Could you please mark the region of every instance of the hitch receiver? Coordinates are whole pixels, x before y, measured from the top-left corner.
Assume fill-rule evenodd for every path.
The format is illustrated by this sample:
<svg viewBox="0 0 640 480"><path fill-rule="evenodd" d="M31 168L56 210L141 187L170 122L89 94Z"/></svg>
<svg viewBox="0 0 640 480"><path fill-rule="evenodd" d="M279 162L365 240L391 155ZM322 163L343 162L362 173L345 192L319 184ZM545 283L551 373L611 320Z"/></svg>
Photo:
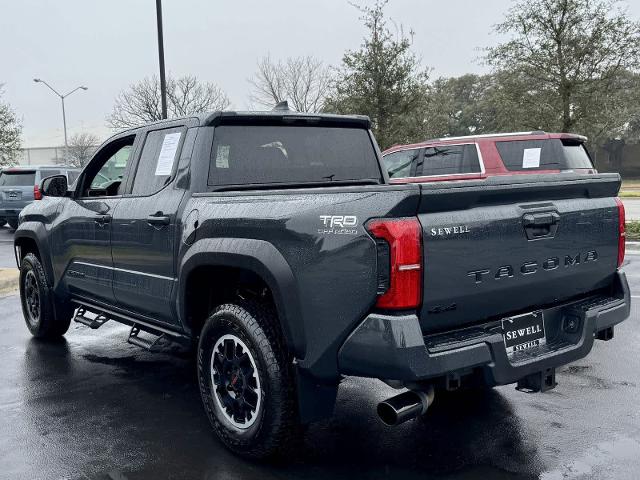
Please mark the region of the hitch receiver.
<svg viewBox="0 0 640 480"><path fill-rule="evenodd" d="M528 393L544 392L553 389L557 384L555 380L555 368L549 368L549 369L529 375L521 379L517 383L516 390Z"/></svg>
<svg viewBox="0 0 640 480"><path fill-rule="evenodd" d="M606 341L613 339L614 335L614 327L609 327L605 329L597 332L595 336L596 339Z"/></svg>

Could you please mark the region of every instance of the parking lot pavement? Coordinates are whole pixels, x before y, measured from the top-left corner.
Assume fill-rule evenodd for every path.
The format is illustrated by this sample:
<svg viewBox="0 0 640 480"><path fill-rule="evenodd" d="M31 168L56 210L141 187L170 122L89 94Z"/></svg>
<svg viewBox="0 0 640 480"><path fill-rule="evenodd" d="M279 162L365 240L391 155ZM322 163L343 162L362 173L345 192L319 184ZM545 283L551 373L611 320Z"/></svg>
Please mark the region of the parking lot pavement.
<svg viewBox="0 0 640 480"><path fill-rule="evenodd" d="M13 239L14 231L7 226L3 226L5 227L0 227L0 268L15 268L16 265L13 248Z"/></svg>
<svg viewBox="0 0 640 480"><path fill-rule="evenodd" d="M377 402L393 393L389 388L374 380L348 379L342 384L334 418L311 426L299 451L285 462L266 464L246 462L227 452L211 433L199 399L192 358L148 353L126 343L127 328L109 323L97 331L73 324L65 340L52 344L30 338L23 323L18 296L0 298L0 478L5 479L274 479L337 479L424 478L434 474L446 479L490 479L539 478L544 480L592 478L633 479L640 477L640 371L638 309L634 305L631 318L616 329L616 336L611 342L597 342L591 356L562 369L557 374L558 387L547 393L530 395L514 391L513 385L452 399L440 397L425 418L393 428L381 425L374 412ZM629 255L627 270L632 289L640 295L640 255Z"/></svg>

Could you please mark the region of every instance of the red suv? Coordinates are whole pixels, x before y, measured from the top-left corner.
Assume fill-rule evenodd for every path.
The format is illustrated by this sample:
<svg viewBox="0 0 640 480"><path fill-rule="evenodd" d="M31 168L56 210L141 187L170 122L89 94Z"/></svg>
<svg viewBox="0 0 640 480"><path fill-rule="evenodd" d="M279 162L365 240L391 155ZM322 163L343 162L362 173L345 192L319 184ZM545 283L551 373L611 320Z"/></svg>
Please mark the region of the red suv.
<svg viewBox="0 0 640 480"><path fill-rule="evenodd" d="M583 136L565 133L547 133L538 131L456 137L447 137L409 145L396 145L383 152L383 160L392 183L421 182L452 180L481 179L490 176L518 174L558 173L569 171L587 173L597 173L584 143L587 139Z"/></svg>

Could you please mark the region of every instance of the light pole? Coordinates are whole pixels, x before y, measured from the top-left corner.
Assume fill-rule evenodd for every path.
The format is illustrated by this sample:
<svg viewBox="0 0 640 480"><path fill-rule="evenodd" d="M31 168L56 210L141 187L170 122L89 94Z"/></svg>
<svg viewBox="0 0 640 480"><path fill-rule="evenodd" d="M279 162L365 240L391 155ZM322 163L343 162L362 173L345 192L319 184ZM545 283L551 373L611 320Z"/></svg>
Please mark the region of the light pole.
<svg viewBox="0 0 640 480"><path fill-rule="evenodd" d="M167 118L167 101L166 84L165 73L164 50L163 33L162 10L161 0L156 0L157 25L158 43L159 64L160 76L161 101L162 115L163 120Z"/></svg>
<svg viewBox="0 0 640 480"><path fill-rule="evenodd" d="M33 78L34 82L38 83L42 83L45 85L61 99L63 120L64 137L65 151L65 155L68 154L68 147L67 132L66 123L65 104L64 102L65 98L69 96L78 90L85 90L89 89L85 86L79 86L74 89L63 95L58 92L45 81L38 78Z"/></svg>

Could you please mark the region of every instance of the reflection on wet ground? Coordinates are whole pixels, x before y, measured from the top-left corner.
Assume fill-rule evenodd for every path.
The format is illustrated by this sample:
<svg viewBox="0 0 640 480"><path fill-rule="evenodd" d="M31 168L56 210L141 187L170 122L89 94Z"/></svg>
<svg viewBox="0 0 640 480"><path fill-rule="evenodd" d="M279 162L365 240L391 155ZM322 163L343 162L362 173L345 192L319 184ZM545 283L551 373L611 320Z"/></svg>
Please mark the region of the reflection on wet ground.
<svg viewBox="0 0 640 480"><path fill-rule="evenodd" d="M551 480L566 478L637 478L640 467L640 412L637 407L640 361L636 351L640 335L636 330L637 313L617 330L613 342L597 343L590 357L558 371L558 388L545 394L525 395L509 386L474 394L438 398L426 418L396 427L385 427L375 417L375 404L395 392L376 380L348 379L342 384L334 418L309 427L299 448L284 462L262 464L244 461L227 452L210 431L195 385L195 367L188 355L150 354L126 343L127 328L109 324L97 331L74 325L65 340L51 344L28 338L16 296L0 299L0 433L0 479L50 479L54 478L124 479L187 478L210 479L339 479L424 478L489 479L540 478ZM627 269L640 280L640 262L632 261Z"/></svg>

